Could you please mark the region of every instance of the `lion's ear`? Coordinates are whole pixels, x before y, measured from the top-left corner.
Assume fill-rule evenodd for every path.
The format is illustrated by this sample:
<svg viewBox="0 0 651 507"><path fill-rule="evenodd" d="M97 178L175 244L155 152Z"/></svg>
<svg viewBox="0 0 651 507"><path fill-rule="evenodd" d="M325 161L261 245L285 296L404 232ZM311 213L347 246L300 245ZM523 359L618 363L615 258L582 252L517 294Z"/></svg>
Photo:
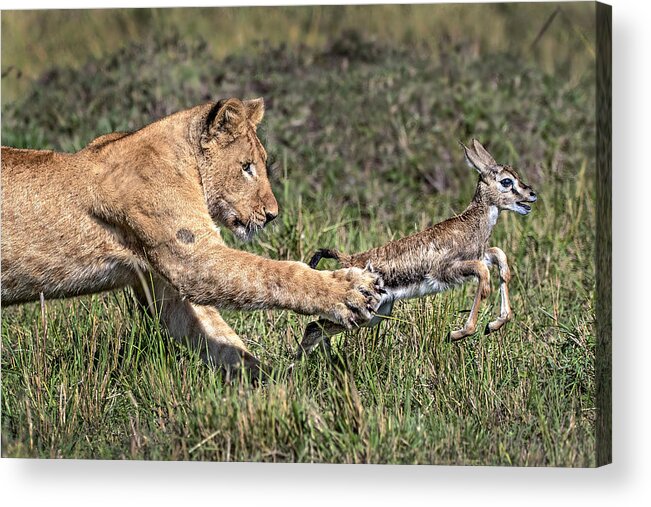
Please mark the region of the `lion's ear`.
<svg viewBox="0 0 651 507"><path fill-rule="evenodd" d="M256 126L260 123L263 118L265 110L264 100L261 96L260 98L249 100L244 101L244 105L246 109L248 119Z"/></svg>
<svg viewBox="0 0 651 507"><path fill-rule="evenodd" d="M205 134L208 139L216 138L220 133L224 133L236 136L240 133L247 118L247 112L243 102L236 98L230 98L216 102L207 116L205 127Z"/></svg>

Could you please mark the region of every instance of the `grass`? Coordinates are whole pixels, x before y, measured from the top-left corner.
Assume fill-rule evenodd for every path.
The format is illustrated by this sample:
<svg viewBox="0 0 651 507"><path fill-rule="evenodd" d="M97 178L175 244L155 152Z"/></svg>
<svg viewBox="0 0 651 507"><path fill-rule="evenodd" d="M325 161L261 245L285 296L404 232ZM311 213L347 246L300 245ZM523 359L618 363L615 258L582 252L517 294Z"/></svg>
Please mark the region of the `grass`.
<svg viewBox="0 0 651 507"><path fill-rule="evenodd" d="M155 322L147 322L134 310L128 292L47 304L44 320L38 303L5 310L3 318L3 454L7 456L264 461L288 461L586 466L594 464L594 345L591 277L580 270L585 260L593 209L583 205L575 223L567 223L558 231L551 230L553 203L544 200L527 222L510 216L497 228L495 241L515 258L512 297L517 318L503 331L491 337L476 336L456 345L443 341L448 330L460 325L471 302L473 284L437 297L398 304L393 319L376 331L349 333L335 345L336 357L331 361L319 351L287 377L284 372L308 319L285 312L230 313L225 317L247 339L254 354L280 368L278 381L260 390L243 383L227 386L191 352L171 342ZM308 221L299 232L283 226L274 237L307 236L295 250L311 251L315 227ZM354 234L342 245L351 250L387 239L384 234ZM499 312L497 297L481 311L482 325ZM557 236L534 248L533 237L550 237ZM559 265L549 261L556 258L568 259Z"/></svg>
<svg viewBox="0 0 651 507"><path fill-rule="evenodd" d="M31 87L31 83L56 61L59 66L78 66L90 56L100 58L112 54L134 42L145 43L162 34L177 32L209 42L204 58L217 59L255 49L260 42L323 49L332 39L351 29L363 30L369 38L423 48L437 58L441 49L453 52L458 44L471 39L476 54L506 51L536 59L549 73L561 67L574 79L586 72L592 64L585 58L586 50L594 52L594 8L586 2L566 3L561 4L475 4L343 6L137 9L50 10L46 11L2 11L2 42L3 104L23 96ZM562 13L550 26L546 36L532 46L540 30L558 5L562 7Z"/></svg>
<svg viewBox="0 0 651 507"><path fill-rule="evenodd" d="M264 388L252 388L246 380L229 385L201 363L196 354L170 340L159 324L135 312L130 291L2 309L2 456L132 459L594 466L595 462L594 309L594 85L590 71L576 81L508 51L477 54L471 43L438 55L393 41L372 42L358 33L348 32L318 48L270 45L249 54L234 54L221 61L204 58L208 45L174 37L124 48L75 68L60 67L43 74L23 99L3 106L2 143L11 145L74 150L105 131L137 128L154 118L217 95L264 96L269 107L261 133L273 161L275 191L282 209L277 224L244 249L279 259L308 259L316 247L331 246L356 252L423 228L462 209L471 198L476 177L464 166L456 140L475 136L487 143L498 160L514 162L541 196L530 217L503 213L491 241L508 253L514 276L510 286L516 318L501 331L488 337L477 335L455 345L443 340L448 331L461 325L473 299L474 283L437 296L397 304L391 321L377 329L348 333L336 340L332 359L319 350L287 375L293 351L309 318L286 312L225 312L225 317L263 361L277 367L277 378ZM500 312L496 290L480 314L481 326Z"/></svg>

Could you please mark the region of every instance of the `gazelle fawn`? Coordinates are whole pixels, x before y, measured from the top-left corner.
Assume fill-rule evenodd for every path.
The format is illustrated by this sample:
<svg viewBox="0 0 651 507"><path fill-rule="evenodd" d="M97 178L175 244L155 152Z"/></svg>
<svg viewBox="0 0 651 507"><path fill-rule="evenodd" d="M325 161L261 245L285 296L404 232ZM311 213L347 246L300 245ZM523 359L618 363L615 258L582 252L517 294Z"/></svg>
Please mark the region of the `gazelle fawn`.
<svg viewBox="0 0 651 507"><path fill-rule="evenodd" d="M449 338L454 341L462 339L476 332L480 304L490 293L489 267L495 266L499 269L501 304L499 317L486 325L485 334L496 331L512 318L508 287L510 272L505 253L498 247L488 245L491 234L501 210L514 211L522 215L529 214L537 196L530 186L524 183L513 167L499 164L477 140L473 139L469 147L462 144L467 164L479 172L479 178L473 199L462 213L439 223L425 230L362 253L347 255L332 249L323 249L316 252L309 264L314 269L321 258L336 258L343 267L370 267L383 277L385 291L376 315L365 326L370 327L377 325L382 318L391 315L395 300L420 297L443 291L472 277L478 279L478 287L470 313L463 328L449 332ZM309 323L296 355L298 359L323 340L328 346L330 337L343 331L343 328L329 321L321 320Z"/></svg>

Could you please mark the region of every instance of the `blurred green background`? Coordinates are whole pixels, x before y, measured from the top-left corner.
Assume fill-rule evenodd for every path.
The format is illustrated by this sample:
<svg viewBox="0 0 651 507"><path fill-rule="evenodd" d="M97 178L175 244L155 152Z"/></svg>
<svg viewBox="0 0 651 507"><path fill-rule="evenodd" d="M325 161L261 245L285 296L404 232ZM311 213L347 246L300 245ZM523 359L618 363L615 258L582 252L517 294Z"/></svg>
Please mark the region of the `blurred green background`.
<svg viewBox="0 0 651 507"><path fill-rule="evenodd" d="M406 5L283 7L86 10L2 11L2 73L7 75L2 81L2 103L22 97L31 81L48 68L59 66L80 66L90 57L101 57L135 42L145 43L168 33L182 33L185 40L200 39L208 43L205 57L218 59L255 48L259 42L323 49L334 38L351 28L369 38L426 50L435 61L446 51L461 43L471 43L474 54L502 52L523 56L547 72L562 72L571 79L578 79L591 65L589 55L594 53L594 13L591 2L547 3ZM541 30L559 5L563 13L553 22L544 36L532 47Z"/></svg>

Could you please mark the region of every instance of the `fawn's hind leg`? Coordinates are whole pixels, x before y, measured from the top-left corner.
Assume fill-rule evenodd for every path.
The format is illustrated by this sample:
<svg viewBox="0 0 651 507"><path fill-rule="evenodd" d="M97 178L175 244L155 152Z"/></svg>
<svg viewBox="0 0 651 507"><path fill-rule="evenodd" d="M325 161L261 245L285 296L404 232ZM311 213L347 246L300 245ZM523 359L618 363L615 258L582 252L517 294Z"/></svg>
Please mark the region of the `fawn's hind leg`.
<svg viewBox="0 0 651 507"><path fill-rule="evenodd" d="M478 319L479 309L481 302L490 294L490 275L487 265L482 261L478 260L476 261L464 261L459 263L457 267L459 272L463 276L476 276L478 280L477 292L468 318L463 328L450 332L449 337L450 341L456 341L475 333Z"/></svg>
<svg viewBox="0 0 651 507"><path fill-rule="evenodd" d="M304 354L307 355L321 342L325 340L326 346L329 347L331 337L344 331L345 331L345 328L328 320L320 319L321 320L309 323L305 330L303 338L295 354L296 360L301 359Z"/></svg>
<svg viewBox="0 0 651 507"><path fill-rule="evenodd" d="M485 335L498 330L507 322L512 319L513 313L510 304L508 286L511 276L510 271L505 253L500 248L492 247L486 250L485 258L490 264L494 264L498 266L500 277L500 296L501 300L500 311L500 316L495 320L488 323L485 329Z"/></svg>

